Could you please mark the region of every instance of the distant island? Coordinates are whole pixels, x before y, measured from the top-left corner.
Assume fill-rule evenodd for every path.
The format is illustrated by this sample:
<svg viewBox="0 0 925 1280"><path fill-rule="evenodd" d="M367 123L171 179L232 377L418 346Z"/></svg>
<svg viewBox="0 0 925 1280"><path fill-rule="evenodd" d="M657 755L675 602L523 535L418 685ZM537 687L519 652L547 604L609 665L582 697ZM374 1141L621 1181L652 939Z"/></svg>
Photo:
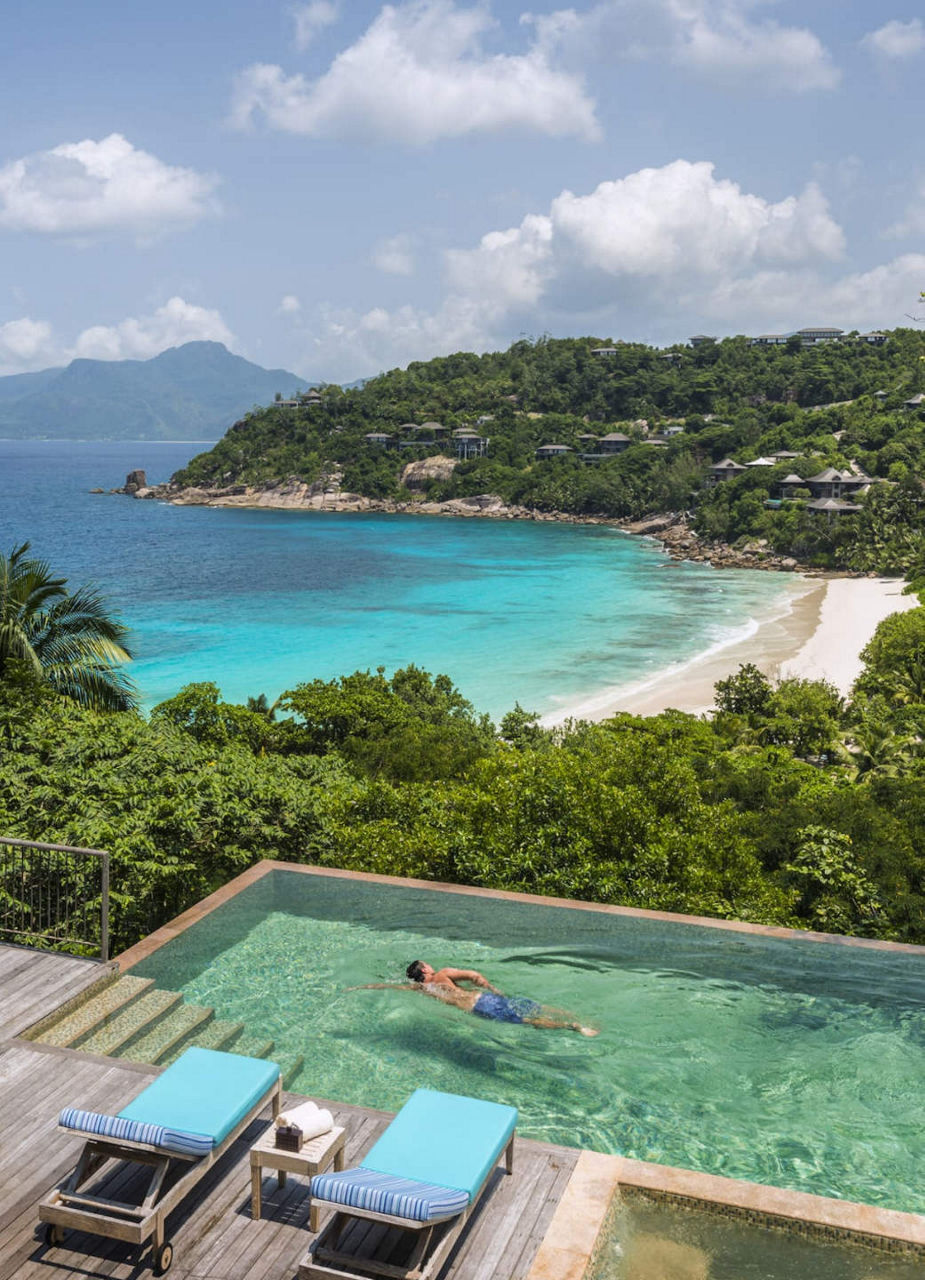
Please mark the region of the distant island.
<svg viewBox="0 0 925 1280"><path fill-rule="evenodd" d="M282 369L269 370L233 354L218 342L192 342L170 349L149 360L102 361L78 358L65 367L0 378L0 437L17 439L136 440L204 440L217 438L246 410L311 386L308 380Z"/></svg>
<svg viewBox="0 0 925 1280"><path fill-rule="evenodd" d="M521 340L502 353L459 353L385 373L354 389L322 385L248 412L217 443L156 490L135 482L132 493L176 502L354 511L371 509L431 513L618 521L663 538L677 556L752 567L833 569L853 573L905 574L925 556L925 334L912 328L858 335L833 329L805 329L794 334L718 340L703 335L664 350L597 338Z"/></svg>

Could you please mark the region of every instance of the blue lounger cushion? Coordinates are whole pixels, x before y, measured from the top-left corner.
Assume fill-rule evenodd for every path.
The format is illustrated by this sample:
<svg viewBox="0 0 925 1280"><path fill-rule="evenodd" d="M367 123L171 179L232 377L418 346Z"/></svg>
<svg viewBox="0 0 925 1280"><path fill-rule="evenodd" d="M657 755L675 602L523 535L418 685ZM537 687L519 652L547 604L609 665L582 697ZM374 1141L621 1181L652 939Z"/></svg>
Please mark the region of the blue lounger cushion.
<svg viewBox="0 0 925 1280"><path fill-rule="evenodd" d="M425 1222L460 1213L467 1207L470 1198L467 1192L408 1179L382 1174L361 1167L343 1172L332 1172L315 1176L311 1182L311 1196L334 1202L340 1206L363 1209L373 1212Z"/></svg>
<svg viewBox="0 0 925 1280"><path fill-rule="evenodd" d="M235 1127L269 1091L279 1078L280 1070L276 1063L213 1050L194 1047L188 1049L118 1114L120 1118L184 1133L207 1135L217 1148Z"/></svg>
<svg viewBox="0 0 925 1280"><path fill-rule="evenodd" d="M518 1114L516 1108L498 1103L419 1088L403 1107L360 1164L363 1169L432 1185L464 1191L472 1198L483 1184L514 1132Z"/></svg>
<svg viewBox="0 0 925 1280"><path fill-rule="evenodd" d="M201 1156L209 1154L213 1148L213 1139L205 1135L182 1132L159 1125L147 1124L118 1117L74 1108L66 1108L60 1113L59 1124L63 1127L121 1141L139 1142L182 1154Z"/></svg>

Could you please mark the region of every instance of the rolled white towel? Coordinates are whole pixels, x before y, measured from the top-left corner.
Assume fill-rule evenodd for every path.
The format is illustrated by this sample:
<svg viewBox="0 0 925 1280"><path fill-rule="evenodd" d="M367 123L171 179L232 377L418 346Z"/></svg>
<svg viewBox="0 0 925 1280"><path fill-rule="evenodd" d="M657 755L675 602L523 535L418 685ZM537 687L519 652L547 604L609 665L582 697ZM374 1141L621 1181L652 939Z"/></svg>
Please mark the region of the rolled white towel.
<svg viewBox="0 0 925 1280"><path fill-rule="evenodd" d="M333 1117L329 1110L320 1108L312 1101L308 1101L281 1114L277 1118L277 1127L293 1125L301 1129L304 1142L328 1132L333 1128Z"/></svg>

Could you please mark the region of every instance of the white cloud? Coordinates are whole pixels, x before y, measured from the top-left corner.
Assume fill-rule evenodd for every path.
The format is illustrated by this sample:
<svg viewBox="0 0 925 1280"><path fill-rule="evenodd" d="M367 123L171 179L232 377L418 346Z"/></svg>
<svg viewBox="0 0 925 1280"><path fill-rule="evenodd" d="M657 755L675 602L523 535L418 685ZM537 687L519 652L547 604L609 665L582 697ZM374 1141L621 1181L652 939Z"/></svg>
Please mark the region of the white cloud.
<svg viewBox="0 0 925 1280"><path fill-rule="evenodd" d="M28 317L7 322L0 326L0 368L19 368L32 365L50 350L52 335L51 325L43 321L34 321Z"/></svg>
<svg viewBox="0 0 925 1280"><path fill-rule="evenodd" d="M517 227L485 233L475 247L445 252L446 294L432 311L409 307L330 315L313 357L335 376L349 377L458 349L483 350L507 344L518 331L576 332L588 327L633 337L674 338L692 324L700 327L709 318L719 332L797 327L822 315L826 323L880 325L901 317L900 293L909 294L912 256L869 273L832 279L832 265L844 254L844 235L816 184L775 203L715 174L712 164L679 160L658 169L646 169L604 183L585 196L563 191L544 212L528 214Z"/></svg>
<svg viewBox="0 0 925 1280"><path fill-rule="evenodd" d="M925 235L925 174L919 178L916 189L911 200L908 204L901 219L886 230L885 235L892 238L903 238L909 236Z"/></svg>
<svg viewBox="0 0 925 1280"><path fill-rule="evenodd" d="M70 345L56 334L49 323L26 318L9 321L0 326L0 375L63 365L76 358L108 360L133 359L148 359L169 348L193 341L214 341L232 345L235 339L218 311L191 304L179 297L173 297L151 314L127 318L113 325L98 325L85 328Z"/></svg>
<svg viewBox="0 0 925 1280"><path fill-rule="evenodd" d="M758 272L746 278L723 282L698 300L703 315L722 325L722 332L753 332L760 327L772 331L785 331L807 323L831 324L846 329L889 328L904 324L925 275L925 254L907 254L868 270L829 279L815 271Z"/></svg>
<svg viewBox="0 0 925 1280"><path fill-rule="evenodd" d="M844 250L844 234L830 216L823 194L812 183L802 195L773 204L759 196L743 192L733 181L716 179L712 163L679 160L658 169L643 169L619 181L603 182L590 196L576 196L565 190L550 207L553 227L565 250L574 249L583 265L615 275L652 276L664 278L736 270L757 260L797 261L818 256L837 258Z"/></svg>
<svg viewBox="0 0 925 1280"><path fill-rule="evenodd" d="M279 306L279 313L286 315L296 315L300 313L302 309L301 303L298 297L291 294L282 297Z"/></svg>
<svg viewBox="0 0 925 1280"><path fill-rule="evenodd" d="M105 360L115 360L129 358L148 359L169 348L193 341L214 341L228 344L233 342L233 336L218 311L198 306L175 296L148 316L130 317L112 326L93 326L81 332L67 358L80 357Z"/></svg>
<svg viewBox="0 0 925 1280"><path fill-rule="evenodd" d="M494 25L486 7L460 8L451 0L413 0L401 5L386 5L358 41L340 53L321 77L313 81L300 74L288 75L276 64L255 64L238 75L231 119L240 127L248 127L259 113L270 127L309 136L377 137L417 145L476 132L519 127L554 136L598 137L599 129L580 76L553 68L541 44L533 44L525 54L488 54L483 47L483 38Z"/></svg>
<svg viewBox="0 0 925 1280"><path fill-rule="evenodd" d="M877 54L890 59L901 59L914 56L925 51L925 24L919 17L907 21L891 20L878 29L867 34L860 43Z"/></svg>
<svg viewBox="0 0 925 1280"><path fill-rule="evenodd" d="M399 234L380 242L372 252L372 262L380 270L388 274L409 276L413 274L415 268L411 237L406 234Z"/></svg>
<svg viewBox="0 0 925 1280"><path fill-rule="evenodd" d="M812 31L755 17L753 11L772 0L646 0L601 0L581 14L571 9L540 16L526 14L522 20L535 25L539 47L550 56L559 55L579 61L603 57L634 61L663 60L701 75L711 82L739 83L750 90L799 92L833 88L841 77L824 45Z"/></svg>
<svg viewBox="0 0 925 1280"><path fill-rule="evenodd" d="M169 166L148 153L133 147L122 135L114 133L102 139L68 143L12 161L0 169L0 227L52 234L88 234L124 229L147 237L175 224L192 222L215 210L209 198L217 179L186 168Z"/></svg>
<svg viewBox="0 0 925 1280"><path fill-rule="evenodd" d="M292 12L295 28L295 37L297 49L304 50L310 45L320 31L336 22L339 15L339 6L331 0L311 0L311 2L297 6Z"/></svg>

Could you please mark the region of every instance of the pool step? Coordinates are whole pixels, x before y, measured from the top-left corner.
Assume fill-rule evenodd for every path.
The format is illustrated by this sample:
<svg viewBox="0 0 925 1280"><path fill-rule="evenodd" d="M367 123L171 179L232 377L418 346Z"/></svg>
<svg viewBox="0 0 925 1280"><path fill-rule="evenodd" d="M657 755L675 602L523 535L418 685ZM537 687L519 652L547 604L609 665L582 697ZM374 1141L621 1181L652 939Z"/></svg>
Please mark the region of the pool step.
<svg viewBox="0 0 925 1280"><path fill-rule="evenodd" d="M210 1021L197 1028L181 1042L175 1044L160 1060L161 1065L171 1065L187 1047L198 1047L228 1052L235 1051L235 1042L244 1030L244 1024L214 1018Z"/></svg>
<svg viewBox="0 0 925 1280"><path fill-rule="evenodd" d="M161 1019L182 1000L181 994L155 989L144 994L121 1013L108 1019L93 1031L80 1037L73 1046L81 1050L106 1055L113 1055L137 1037L148 1032L153 1024Z"/></svg>
<svg viewBox="0 0 925 1280"><path fill-rule="evenodd" d="M179 1052L191 1043L201 1044L200 1035L205 1033L206 1027L214 1017L214 1009L182 1002L162 1017L147 1031L139 1037L132 1040L120 1051L118 1056L142 1063L161 1064L175 1048Z"/></svg>
<svg viewBox="0 0 925 1280"><path fill-rule="evenodd" d="M37 1042L63 1047L73 1046L81 1038L103 1026L108 1020L119 1016L150 991L154 986L154 980L125 975L50 1026L43 1029L35 1037Z"/></svg>
<svg viewBox="0 0 925 1280"><path fill-rule="evenodd" d="M273 1051L275 1042L271 1039L267 1040L251 1035L242 1035L230 1049L231 1052L245 1056L256 1058L269 1058Z"/></svg>
<svg viewBox="0 0 925 1280"><path fill-rule="evenodd" d="M289 1089L292 1083L304 1065L304 1055L299 1054L292 1058L284 1059L280 1061L280 1067L284 1089Z"/></svg>

